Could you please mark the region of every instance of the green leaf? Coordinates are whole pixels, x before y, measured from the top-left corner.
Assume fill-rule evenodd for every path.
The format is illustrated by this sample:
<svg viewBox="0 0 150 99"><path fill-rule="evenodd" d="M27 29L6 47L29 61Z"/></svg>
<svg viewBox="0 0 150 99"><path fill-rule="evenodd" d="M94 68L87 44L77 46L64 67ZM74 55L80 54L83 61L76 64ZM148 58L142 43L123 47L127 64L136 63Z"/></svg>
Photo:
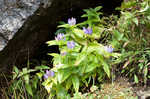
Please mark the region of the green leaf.
<svg viewBox="0 0 150 99"><path fill-rule="evenodd" d="M13 69L16 74L20 73L19 72L19 69L15 66L14 65Z"/></svg>
<svg viewBox="0 0 150 99"><path fill-rule="evenodd" d="M71 74L72 72L67 68L68 69L64 68L66 69L58 70L57 77L59 83L61 83L65 81Z"/></svg>
<svg viewBox="0 0 150 99"><path fill-rule="evenodd" d="M19 73L18 78L25 75L30 73L31 72L35 72L37 70L31 69L28 70L27 68L23 68L22 70L23 71Z"/></svg>
<svg viewBox="0 0 150 99"><path fill-rule="evenodd" d="M27 68L23 68L22 70L23 74L27 74L28 73L28 69Z"/></svg>
<svg viewBox="0 0 150 99"><path fill-rule="evenodd" d="M88 17L88 15L87 14L84 14L80 17Z"/></svg>
<svg viewBox="0 0 150 99"><path fill-rule="evenodd" d="M83 61L87 58L87 57L86 53L80 53L77 57L75 62L75 66L77 66Z"/></svg>
<svg viewBox="0 0 150 99"><path fill-rule="evenodd" d="M13 79L14 79L18 76L19 72L19 70L15 65L13 68L14 74L13 75Z"/></svg>
<svg viewBox="0 0 150 99"><path fill-rule="evenodd" d="M86 40L84 38L80 38L78 34L78 36L75 34L71 34L71 36L75 42L76 42L81 45L86 45Z"/></svg>
<svg viewBox="0 0 150 99"><path fill-rule="evenodd" d="M51 89L52 89L53 83L49 81L51 80L48 79L41 84L44 86L48 93L50 93Z"/></svg>
<svg viewBox="0 0 150 99"><path fill-rule="evenodd" d="M111 53L111 56L118 58L122 55L118 53Z"/></svg>
<svg viewBox="0 0 150 99"><path fill-rule="evenodd" d="M108 64L105 62L101 63L103 64L103 68L109 78L110 78L110 70Z"/></svg>
<svg viewBox="0 0 150 99"><path fill-rule="evenodd" d="M57 87L56 94L57 92L57 99L66 99L67 95L67 93L64 87L63 86L58 84Z"/></svg>
<svg viewBox="0 0 150 99"><path fill-rule="evenodd" d="M72 27L68 24L64 24L62 25L57 26L59 27L69 28Z"/></svg>
<svg viewBox="0 0 150 99"><path fill-rule="evenodd" d="M40 80L42 78L43 74L44 73L38 72L40 73L36 73L36 74L39 78Z"/></svg>
<svg viewBox="0 0 150 99"><path fill-rule="evenodd" d="M50 67L43 65L39 66L36 66L35 69L38 70L46 69L50 69Z"/></svg>
<svg viewBox="0 0 150 99"><path fill-rule="evenodd" d="M138 26L138 18L134 18L132 19L134 23Z"/></svg>
<svg viewBox="0 0 150 99"><path fill-rule="evenodd" d="M135 75L137 74L134 74L134 82L136 83L140 82L138 80L138 77Z"/></svg>
<svg viewBox="0 0 150 99"><path fill-rule="evenodd" d="M70 87L72 86L72 78L70 77L66 82L66 88L67 90L71 88Z"/></svg>
<svg viewBox="0 0 150 99"><path fill-rule="evenodd" d="M119 41L122 40L123 36L123 34L121 34L118 30L114 30L113 33L113 37L117 40Z"/></svg>
<svg viewBox="0 0 150 99"><path fill-rule="evenodd" d="M130 0L132 1L123 2L121 5L121 9L124 10L124 9L134 7L132 6L136 5L136 1Z"/></svg>
<svg viewBox="0 0 150 99"><path fill-rule="evenodd" d="M60 33L65 33L65 29L63 28L58 29L55 33L55 35L56 35Z"/></svg>
<svg viewBox="0 0 150 99"><path fill-rule="evenodd" d="M36 75L32 81L33 86L36 90L38 82L39 81Z"/></svg>
<svg viewBox="0 0 150 99"><path fill-rule="evenodd" d="M109 66L104 60L102 56L101 55L100 60L103 66L103 68L108 77L110 78L110 71Z"/></svg>
<svg viewBox="0 0 150 99"><path fill-rule="evenodd" d="M106 28L102 27L94 26L93 28L92 26L93 32L91 36L90 34L90 38L95 39L99 39L105 29Z"/></svg>
<svg viewBox="0 0 150 99"><path fill-rule="evenodd" d="M84 9L84 11L87 13L81 16L82 17L88 17L88 20L86 21L89 26L91 27L93 23L96 23L100 21L100 19L99 15L103 14L102 13L97 11L101 9L100 5L99 7L98 7L94 9L92 8L88 9Z"/></svg>
<svg viewBox="0 0 150 99"><path fill-rule="evenodd" d="M99 11L102 7L103 6L99 6L93 9L96 11Z"/></svg>
<svg viewBox="0 0 150 99"><path fill-rule="evenodd" d="M59 57L60 55L56 53L48 53L48 55L55 57Z"/></svg>
<svg viewBox="0 0 150 99"><path fill-rule="evenodd" d="M13 81L16 77L17 78L18 75L16 74L17 73L13 74Z"/></svg>
<svg viewBox="0 0 150 99"><path fill-rule="evenodd" d="M73 31L74 35L78 36L79 38L83 38L84 34L83 30L75 28L71 31Z"/></svg>
<svg viewBox="0 0 150 99"><path fill-rule="evenodd" d="M147 77L148 71L147 65L144 69L144 83L148 82L147 81Z"/></svg>
<svg viewBox="0 0 150 99"><path fill-rule="evenodd" d="M45 42L49 45L47 46L58 45L58 41L54 40L49 41Z"/></svg>
<svg viewBox="0 0 150 99"><path fill-rule="evenodd" d="M150 7L149 7L148 3L147 3L145 8L140 10L139 12L143 12L147 11Z"/></svg>
<svg viewBox="0 0 150 99"><path fill-rule="evenodd" d="M78 92L79 88L79 84L80 84L78 76L74 75L73 74L72 79L73 86L76 92Z"/></svg>
<svg viewBox="0 0 150 99"><path fill-rule="evenodd" d="M31 85L27 84L25 84L25 87L28 93L32 96L33 96L33 94Z"/></svg>
<svg viewBox="0 0 150 99"><path fill-rule="evenodd" d="M23 77L25 81L25 83L29 84L29 79L30 81L29 76L30 78L29 74L25 74Z"/></svg>
<svg viewBox="0 0 150 99"><path fill-rule="evenodd" d="M87 64L87 65L84 72L86 73L91 72L97 67L100 65L98 64Z"/></svg>
<svg viewBox="0 0 150 99"><path fill-rule="evenodd" d="M92 42L94 43L90 43L89 42L88 47L86 50L87 53L91 53L96 51L97 52L99 53L97 54L103 54L104 50L103 52L103 46L100 44L96 42Z"/></svg>

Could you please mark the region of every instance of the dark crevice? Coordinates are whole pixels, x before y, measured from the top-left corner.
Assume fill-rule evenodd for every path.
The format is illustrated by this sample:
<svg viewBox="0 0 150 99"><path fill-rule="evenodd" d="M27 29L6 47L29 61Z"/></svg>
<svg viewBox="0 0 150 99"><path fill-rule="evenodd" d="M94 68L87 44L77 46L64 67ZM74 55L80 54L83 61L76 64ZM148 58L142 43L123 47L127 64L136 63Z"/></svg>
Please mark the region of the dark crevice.
<svg viewBox="0 0 150 99"><path fill-rule="evenodd" d="M114 15L119 15L120 13L119 11L115 10L116 7L120 7L121 6L121 2L124 0L100 0L100 2L98 2L91 4L91 6L85 9L94 8L98 6L102 6L101 12L103 13L103 16L108 16L113 14ZM36 55L34 55L34 56L31 60L32 63L32 60L36 60L40 61L38 63L40 64L42 60L49 61L47 64L51 64L51 61L52 57L48 55L47 54L47 53L58 52L58 48L59 47L55 46L48 47L47 44L46 45L44 41L39 47L36 53ZM74 6L73 4L69 4L71 5L70 11L69 9L69 14L62 18L60 19L63 21L67 22L68 18L74 17L76 18L78 23L83 21L86 19L82 18L81 19L81 15L83 15L85 13L82 8L81 10L80 7ZM53 40L55 35L51 35L52 37L50 38L53 38ZM59 23L58 21L57 23ZM56 32L56 29L55 30Z"/></svg>

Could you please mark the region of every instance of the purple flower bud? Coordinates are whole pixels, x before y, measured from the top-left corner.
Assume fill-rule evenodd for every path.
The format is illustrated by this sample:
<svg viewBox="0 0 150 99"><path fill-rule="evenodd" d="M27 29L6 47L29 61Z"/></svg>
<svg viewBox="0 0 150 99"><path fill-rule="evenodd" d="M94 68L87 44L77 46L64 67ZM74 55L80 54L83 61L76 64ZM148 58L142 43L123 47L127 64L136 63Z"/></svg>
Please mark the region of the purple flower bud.
<svg viewBox="0 0 150 99"><path fill-rule="evenodd" d="M64 56L68 53L66 52L61 52L61 55Z"/></svg>
<svg viewBox="0 0 150 99"><path fill-rule="evenodd" d="M71 41L69 41L67 42L67 46L69 49L73 49L75 46L75 42Z"/></svg>
<svg viewBox="0 0 150 99"><path fill-rule="evenodd" d="M59 41L60 40L65 40L65 35L62 33L61 33L57 34L57 36L55 38L55 40Z"/></svg>
<svg viewBox="0 0 150 99"><path fill-rule="evenodd" d="M52 77L56 74L54 72L50 70L46 70L46 74L44 74L44 79L49 79L47 78Z"/></svg>
<svg viewBox="0 0 150 99"><path fill-rule="evenodd" d="M114 49L114 48L111 47L113 46L104 46L104 50L110 53L112 53Z"/></svg>
<svg viewBox="0 0 150 99"><path fill-rule="evenodd" d="M76 19L72 17L73 18L69 18L68 20L68 24L71 25L71 26L76 24Z"/></svg>
<svg viewBox="0 0 150 99"><path fill-rule="evenodd" d="M85 34L92 34L93 31L92 28L88 27L88 28L83 27L83 30Z"/></svg>

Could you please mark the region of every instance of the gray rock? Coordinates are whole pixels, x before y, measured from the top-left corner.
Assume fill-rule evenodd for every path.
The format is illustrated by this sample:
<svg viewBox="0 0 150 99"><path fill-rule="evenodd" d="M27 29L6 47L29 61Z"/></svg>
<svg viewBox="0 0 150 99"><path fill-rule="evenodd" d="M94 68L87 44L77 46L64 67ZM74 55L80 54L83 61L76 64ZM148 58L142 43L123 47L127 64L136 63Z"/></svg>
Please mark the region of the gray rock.
<svg viewBox="0 0 150 99"><path fill-rule="evenodd" d="M46 3L47 4L49 5L50 4L46 2L49 0L0 0L0 52L7 44L7 43L14 35L23 24L29 16L30 16L36 11L42 1L42 3L44 2L46 7Z"/></svg>

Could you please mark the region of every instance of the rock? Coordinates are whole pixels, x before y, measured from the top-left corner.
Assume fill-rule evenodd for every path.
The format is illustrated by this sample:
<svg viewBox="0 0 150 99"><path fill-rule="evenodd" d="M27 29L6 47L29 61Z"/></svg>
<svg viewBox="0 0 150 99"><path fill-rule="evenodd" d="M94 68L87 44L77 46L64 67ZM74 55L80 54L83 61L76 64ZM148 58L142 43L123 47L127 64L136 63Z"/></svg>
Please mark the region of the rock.
<svg viewBox="0 0 150 99"><path fill-rule="evenodd" d="M39 6L40 2L40 1L44 1L42 0L0 0L0 43L1 41L0 46L0 51L6 46L9 40L13 38L14 35L23 24L27 18L35 12Z"/></svg>

